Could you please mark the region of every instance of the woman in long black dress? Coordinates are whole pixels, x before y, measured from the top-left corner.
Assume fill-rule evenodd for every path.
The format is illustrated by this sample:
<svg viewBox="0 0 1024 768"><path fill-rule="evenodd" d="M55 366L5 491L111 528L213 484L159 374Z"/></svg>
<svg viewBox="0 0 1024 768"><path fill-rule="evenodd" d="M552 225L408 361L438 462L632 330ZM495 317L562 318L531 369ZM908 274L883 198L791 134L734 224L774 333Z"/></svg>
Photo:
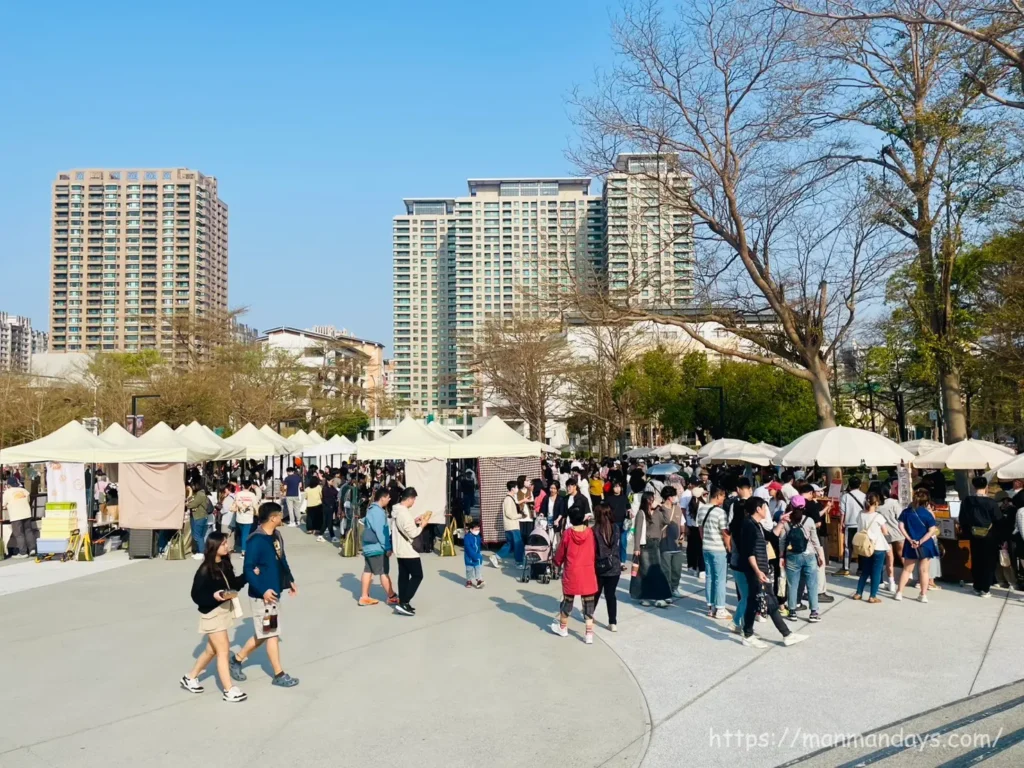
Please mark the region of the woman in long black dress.
<svg viewBox="0 0 1024 768"><path fill-rule="evenodd" d="M636 522L634 555L639 561L639 567L636 573L632 576L630 586L630 596L635 599L640 599L641 605L648 607L653 602L656 607L665 608L671 601L671 590L666 576L662 568L660 549L662 534L667 521L666 511L661 505L656 503L653 492L645 492L642 497Z"/></svg>

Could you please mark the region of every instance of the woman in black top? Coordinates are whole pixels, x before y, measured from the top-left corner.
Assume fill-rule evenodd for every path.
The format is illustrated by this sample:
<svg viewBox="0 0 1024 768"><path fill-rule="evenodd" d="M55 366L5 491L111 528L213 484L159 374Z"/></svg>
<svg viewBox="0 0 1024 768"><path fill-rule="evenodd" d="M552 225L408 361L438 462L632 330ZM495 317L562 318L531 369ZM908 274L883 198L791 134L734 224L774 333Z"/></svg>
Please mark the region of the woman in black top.
<svg viewBox="0 0 1024 768"><path fill-rule="evenodd" d="M626 553L628 536L628 527L627 522L630 518L630 506L628 498L625 494L621 480L616 479L612 481L611 493L606 496L604 500L611 508L612 522L617 525L620 533L619 550L619 557L621 564L621 571L625 570Z"/></svg>
<svg viewBox="0 0 1024 768"><path fill-rule="evenodd" d="M180 681L181 687L192 694L202 693L204 689L199 683L199 677L215 657L224 700L230 702L242 702L248 697L233 684L229 667L230 642L228 632L234 624L233 604L232 599L246 583L245 575L235 575L230 558L230 539L218 530L207 535L203 560L194 577L190 596L200 612L199 632L207 637L207 647L202 651L190 673L183 676Z"/></svg>
<svg viewBox="0 0 1024 768"><path fill-rule="evenodd" d="M595 506L595 525L594 529L597 547L595 562L598 585L597 601L604 594L608 610L609 628L611 632L617 632L617 606L616 591L620 577L621 560L619 550L621 525L615 522L612 508L608 503L598 502Z"/></svg>
<svg viewBox="0 0 1024 768"><path fill-rule="evenodd" d="M768 516L767 501L758 497L752 497L745 501L745 519L740 530L738 559L739 569L737 577L746 579L746 599L744 619L742 630L744 645L755 648L767 648L766 644L753 634L754 621L760 604L782 636L785 645L790 646L807 639L806 635L791 633L781 615L778 602L772 590L764 588L771 582L765 530L761 524Z"/></svg>

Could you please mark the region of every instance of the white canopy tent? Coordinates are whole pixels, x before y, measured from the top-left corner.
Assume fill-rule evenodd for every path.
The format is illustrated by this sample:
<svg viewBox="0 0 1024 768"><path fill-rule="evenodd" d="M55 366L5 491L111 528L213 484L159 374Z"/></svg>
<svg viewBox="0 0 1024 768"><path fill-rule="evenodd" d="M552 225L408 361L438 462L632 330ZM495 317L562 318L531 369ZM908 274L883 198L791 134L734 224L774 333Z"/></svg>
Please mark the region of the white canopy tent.
<svg viewBox="0 0 1024 768"><path fill-rule="evenodd" d="M949 445L946 445L917 457L914 461L914 465L919 468L934 469L969 470L986 470L995 469L1009 463L1015 455L1005 447L991 442L969 438Z"/></svg>
<svg viewBox="0 0 1024 768"><path fill-rule="evenodd" d="M266 455L286 455L295 452L299 446L290 440L282 436L265 423L258 431L273 442L276 447L275 450Z"/></svg>
<svg viewBox="0 0 1024 768"><path fill-rule="evenodd" d="M161 422L152 427L144 434L137 438L136 450L147 452L150 458L146 459L146 463L198 463L217 459L221 450L215 447L198 444L182 433L176 433L167 423ZM157 454L156 459L151 454Z"/></svg>
<svg viewBox="0 0 1024 768"><path fill-rule="evenodd" d="M292 445L295 453L300 453L302 449L307 447L313 444L313 442L305 431L301 429L286 438L281 437Z"/></svg>
<svg viewBox="0 0 1024 768"><path fill-rule="evenodd" d="M530 440L519 433L497 416L492 416L468 437L449 446L450 457L454 459L518 457L541 457L546 446L536 441Z"/></svg>
<svg viewBox="0 0 1024 768"><path fill-rule="evenodd" d="M357 454L360 459L376 460L397 459L411 460L430 459L449 459L449 442L418 420L408 416L387 434L376 440L357 443Z"/></svg>
<svg viewBox="0 0 1024 768"><path fill-rule="evenodd" d="M183 436L193 443L217 453L215 460L228 460L245 458L245 450L229 443L215 433L205 428L197 422L194 421L179 431L175 429L175 434Z"/></svg>
<svg viewBox="0 0 1024 768"><path fill-rule="evenodd" d="M816 430L802 436L785 447L772 459L772 463L783 466L811 467L815 464L824 467L896 466L902 463L909 464L915 459L911 453L886 437L866 430L840 426Z"/></svg>
<svg viewBox="0 0 1024 768"><path fill-rule="evenodd" d="M114 445L95 435L77 421L72 421L46 436L24 444L3 449L0 453L0 464L39 463L47 462L88 463L108 463L161 461L157 453L134 444L124 445Z"/></svg>
<svg viewBox="0 0 1024 768"><path fill-rule="evenodd" d="M439 436L444 440L450 443L457 443L462 439L452 431L446 428L435 421L431 421L426 424L427 428Z"/></svg>
<svg viewBox="0 0 1024 768"><path fill-rule="evenodd" d="M312 430L312 431L308 433L308 437L310 444L315 445L321 444L327 442L316 430Z"/></svg>
<svg viewBox="0 0 1024 768"><path fill-rule="evenodd" d="M129 432L118 422L113 422L99 435L100 439L113 446L131 446L136 444L137 438Z"/></svg>
<svg viewBox="0 0 1024 768"><path fill-rule="evenodd" d="M248 423L224 441L244 450L244 458L263 460L268 456L286 455L291 452L289 448L285 448L281 442L270 437L250 423Z"/></svg>
<svg viewBox="0 0 1024 768"><path fill-rule="evenodd" d="M326 441L301 450L302 457L313 458L320 462L332 459L334 457L346 458L355 453L355 447L353 443L343 436L336 435Z"/></svg>

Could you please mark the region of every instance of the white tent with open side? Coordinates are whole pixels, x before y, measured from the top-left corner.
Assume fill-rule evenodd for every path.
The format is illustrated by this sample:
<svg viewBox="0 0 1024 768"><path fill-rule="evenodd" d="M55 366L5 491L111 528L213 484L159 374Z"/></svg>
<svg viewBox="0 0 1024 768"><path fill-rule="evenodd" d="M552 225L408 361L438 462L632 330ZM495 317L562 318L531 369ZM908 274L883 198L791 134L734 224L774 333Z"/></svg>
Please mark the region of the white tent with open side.
<svg viewBox="0 0 1024 768"><path fill-rule="evenodd" d="M214 460L227 460L245 458L245 452L243 448L233 445L211 431L206 429L195 420L180 431L175 430L175 434L182 436L199 446L204 447L218 454Z"/></svg>
<svg viewBox="0 0 1024 768"><path fill-rule="evenodd" d="M136 445L114 445L93 434L78 421L72 421L46 436L21 445L8 447L0 451L0 464L9 465L23 463L61 462L72 463L106 463L160 461L155 452L146 450Z"/></svg>
<svg viewBox="0 0 1024 768"><path fill-rule="evenodd" d="M524 437L498 417L493 415L468 437L449 446L450 458L490 458L513 457L540 457L544 452L542 444Z"/></svg>
<svg viewBox="0 0 1024 768"><path fill-rule="evenodd" d="M248 423L232 435L224 440L232 445L244 449L244 458L262 460L268 456L288 455L292 450L285 448L281 441L271 438L251 423Z"/></svg>
<svg viewBox="0 0 1024 768"><path fill-rule="evenodd" d="M431 421L426 424L427 428L439 436L444 440L450 443L454 443L458 442L462 439L452 431L446 428L435 421Z"/></svg>
<svg viewBox="0 0 1024 768"><path fill-rule="evenodd" d="M307 436L309 440L309 444L314 445L318 445L327 442L326 439L321 436L319 432L314 429L309 432Z"/></svg>
<svg viewBox="0 0 1024 768"><path fill-rule="evenodd" d="M289 439L282 436L267 424L265 424L257 430L271 440L278 448L272 453L266 455L287 455L293 453L298 450L299 445Z"/></svg>
<svg viewBox="0 0 1024 768"><path fill-rule="evenodd" d="M149 455L156 454L158 458L148 458L146 463L199 463L218 459L220 452L219 448L196 443L183 433L175 433L173 429L163 421L152 427L144 434L137 439L136 450L143 451Z"/></svg>
<svg viewBox="0 0 1024 768"><path fill-rule="evenodd" d="M445 459L449 458L449 446L453 445L418 420L408 416L391 431L381 438L371 441L364 441L358 445L357 454L360 459L371 460L400 460Z"/></svg>
<svg viewBox="0 0 1024 768"><path fill-rule="evenodd" d="M118 422L113 422L99 435L100 439L113 446L132 446L136 444L137 438L129 432Z"/></svg>

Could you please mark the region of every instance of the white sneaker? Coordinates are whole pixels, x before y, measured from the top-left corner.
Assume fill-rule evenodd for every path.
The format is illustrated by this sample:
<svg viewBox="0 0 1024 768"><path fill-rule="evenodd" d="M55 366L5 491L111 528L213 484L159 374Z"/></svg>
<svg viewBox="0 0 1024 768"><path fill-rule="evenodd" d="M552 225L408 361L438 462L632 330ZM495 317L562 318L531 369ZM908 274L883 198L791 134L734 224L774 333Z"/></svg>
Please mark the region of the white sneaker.
<svg viewBox="0 0 1024 768"><path fill-rule="evenodd" d="M784 645L787 647L795 645L808 639L809 636L797 633L791 633L784 638Z"/></svg>
<svg viewBox="0 0 1024 768"><path fill-rule="evenodd" d="M755 635L752 635L748 637L744 637L742 644L747 647L761 649L768 648L767 644Z"/></svg>
<svg viewBox="0 0 1024 768"><path fill-rule="evenodd" d="M492 554L488 556L491 566L499 570L501 566L499 558Z"/></svg>
<svg viewBox="0 0 1024 768"><path fill-rule="evenodd" d="M14 559L25 559L29 558L29 555L25 553L20 553L13 556Z"/></svg>
<svg viewBox="0 0 1024 768"><path fill-rule="evenodd" d="M901 601L903 600L903 596L902 592L896 592L893 599L896 601Z"/></svg>
<svg viewBox="0 0 1024 768"><path fill-rule="evenodd" d="M617 631L617 624L611 624L610 623L609 628L611 632L616 633Z"/></svg>
<svg viewBox="0 0 1024 768"><path fill-rule="evenodd" d="M584 641L587 645L593 644L593 634L591 633L585 633Z"/></svg>
<svg viewBox="0 0 1024 768"><path fill-rule="evenodd" d="M928 603L928 600L927 595L923 594L919 596L918 601L922 603Z"/></svg>
<svg viewBox="0 0 1024 768"><path fill-rule="evenodd" d="M674 592L675 597L680 598L685 598L686 594L682 588L677 588Z"/></svg>
<svg viewBox="0 0 1024 768"><path fill-rule="evenodd" d="M233 687L223 692L222 697L225 702L233 703L245 701L248 695L241 691L237 686L233 686Z"/></svg>
<svg viewBox="0 0 1024 768"><path fill-rule="evenodd" d="M706 573L704 572L700 572L698 577L700 582L702 582L702 583L706 581Z"/></svg>
<svg viewBox="0 0 1024 768"><path fill-rule="evenodd" d="M890 578L888 585L888 591L895 593L896 591L896 584L894 580Z"/></svg>
<svg viewBox="0 0 1024 768"><path fill-rule="evenodd" d="M316 541L319 542L323 542L326 540L325 539L322 535L318 535L316 538Z"/></svg>
<svg viewBox="0 0 1024 768"><path fill-rule="evenodd" d="M982 593L981 593L980 597L985 598L991 598L991 593L989 592L984 592Z"/></svg>
<svg viewBox="0 0 1024 768"><path fill-rule="evenodd" d="M190 693L195 694L199 694L204 691L204 687L199 682L197 678L189 678L186 674L179 681L181 687Z"/></svg>
<svg viewBox="0 0 1024 768"><path fill-rule="evenodd" d="M724 608L720 608L715 612L714 618L718 620L726 620L732 618L731 614Z"/></svg>
<svg viewBox="0 0 1024 768"><path fill-rule="evenodd" d="M195 560L202 560L204 559L204 555L200 553L197 553L192 555L192 559Z"/></svg>
<svg viewBox="0 0 1024 768"><path fill-rule="evenodd" d="M664 600L656 600L654 603L655 607L663 609L667 607L669 603Z"/></svg>
<svg viewBox="0 0 1024 768"><path fill-rule="evenodd" d="M298 525L296 522L292 522L287 525L290 527L298 527Z"/></svg>
<svg viewBox="0 0 1024 768"><path fill-rule="evenodd" d="M562 637L568 637L568 632L567 627L563 628L559 622L554 622L548 627L553 633Z"/></svg>
<svg viewBox="0 0 1024 768"><path fill-rule="evenodd" d="M760 614L755 615L755 621L761 623L766 622L767 618Z"/></svg>

